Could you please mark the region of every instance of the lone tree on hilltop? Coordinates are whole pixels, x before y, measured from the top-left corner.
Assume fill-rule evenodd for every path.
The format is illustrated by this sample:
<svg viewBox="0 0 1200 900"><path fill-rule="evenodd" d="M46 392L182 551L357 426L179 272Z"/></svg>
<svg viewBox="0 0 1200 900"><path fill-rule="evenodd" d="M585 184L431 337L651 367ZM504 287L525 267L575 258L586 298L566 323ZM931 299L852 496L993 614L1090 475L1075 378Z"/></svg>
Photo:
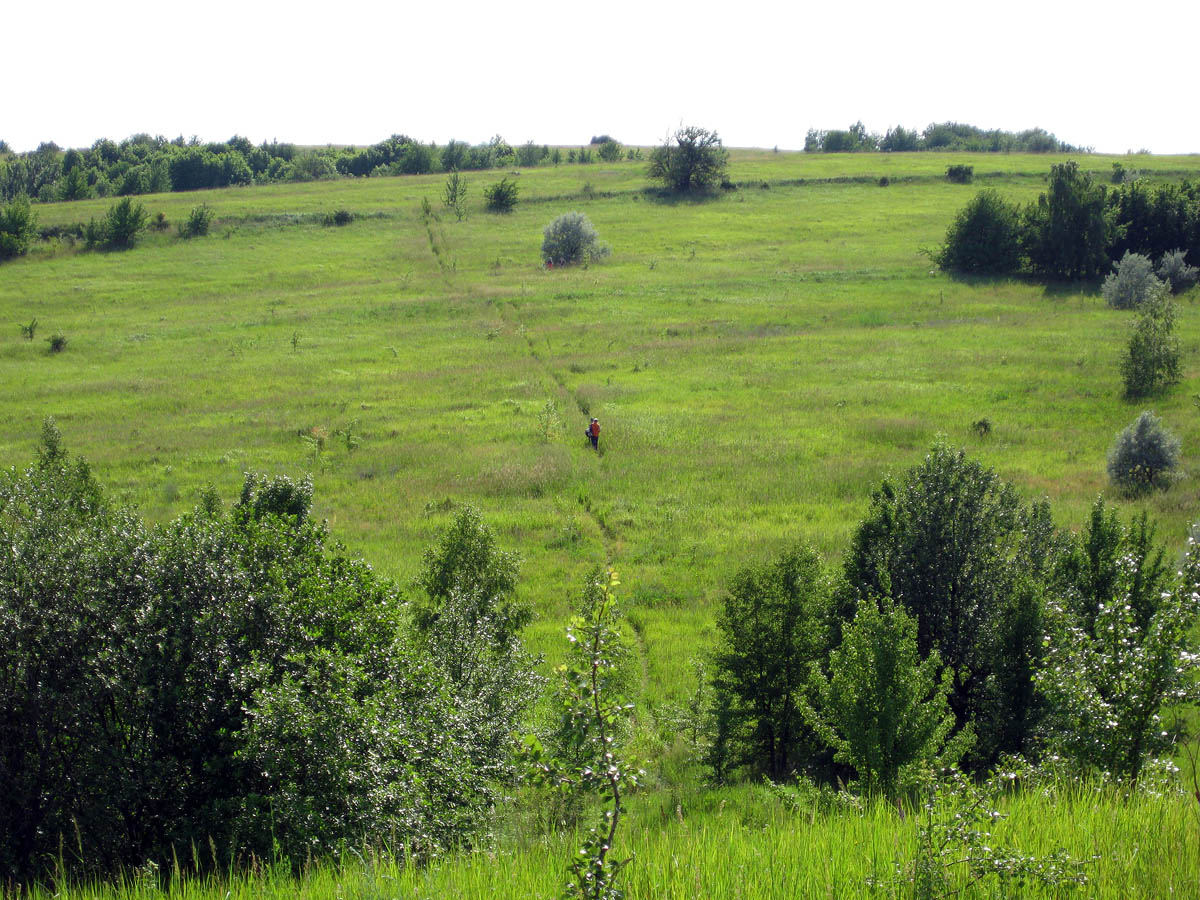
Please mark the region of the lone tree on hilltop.
<svg viewBox="0 0 1200 900"><path fill-rule="evenodd" d="M705 191L720 183L725 174L727 162L727 154L717 133L697 126L682 127L661 146L651 151L649 171L650 177L661 180L669 190L678 193Z"/></svg>

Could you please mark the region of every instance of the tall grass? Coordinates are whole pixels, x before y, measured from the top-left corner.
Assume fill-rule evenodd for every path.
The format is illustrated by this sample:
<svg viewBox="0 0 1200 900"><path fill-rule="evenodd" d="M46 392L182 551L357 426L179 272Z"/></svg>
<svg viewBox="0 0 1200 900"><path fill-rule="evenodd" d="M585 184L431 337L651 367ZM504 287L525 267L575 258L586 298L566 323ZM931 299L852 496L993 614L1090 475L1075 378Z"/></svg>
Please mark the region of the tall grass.
<svg viewBox="0 0 1200 900"><path fill-rule="evenodd" d="M670 796L666 793L635 798L618 853L635 855L622 880L630 900L691 900L702 897L774 900L795 897L886 898L911 896L911 886L903 876L917 849L918 809L902 813L886 803L868 803L860 810L792 809L761 788L741 787ZM984 880L970 887L962 877L954 887L966 898L1193 898L1200 896L1200 805L1188 795L1123 794L1112 787L1065 786L1053 795L1020 794L1001 805L1005 816L992 831L996 844L1043 856L1061 849L1084 864L1087 884L1077 889ZM75 884L31 891L36 900L58 897L85 900L227 900L292 897L316 900L361 898L512 898L549 900L558 896L576 835L562 834L505 841L495 849L439 859L423 866L402 867L385 854L349 850L338 860L307 864L297 875L287 866L260 866L230 875L194 877L170 872L132 874L116 883Z"/></svg>

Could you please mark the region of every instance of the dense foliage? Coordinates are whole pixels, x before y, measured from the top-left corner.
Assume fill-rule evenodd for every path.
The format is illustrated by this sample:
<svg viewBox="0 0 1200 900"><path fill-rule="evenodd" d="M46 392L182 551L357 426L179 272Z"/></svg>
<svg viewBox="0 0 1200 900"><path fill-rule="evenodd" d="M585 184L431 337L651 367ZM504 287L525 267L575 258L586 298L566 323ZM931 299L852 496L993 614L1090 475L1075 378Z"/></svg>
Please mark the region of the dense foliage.
<svg viewBox="0 0 1200 900"><path fill-rule="evenodd" d="M1022 504L1011 487L963 453L939 444L900 480L884 480L846 553L841 578L829 592L820 563L806 551L790 551L776 562L737 573L718 621L721 640L714 658L715 722L713 765L720 778L736 770L773 775L797 770L828 779L839 773L830 760L849 764L864 789L894 795L909 766L959 763L983 773L1006 754L1060 753L1071 766L1135 778L1148 756L1162 748L1161 712L1190 689L1186 673L1194 664L1188 629L1196 623L1200 563L1192 562L1177 576L1170 572L1144 516L1127 528L1098 500L1088 527L1079 537L1055 529L1047 503Z"/></svg>
<svg viewBox="0 0 1200 900"><path fill-rule="evenodd" d="M1039 128L1014 133L998 129L986 130L967 124L953 122L931 123L921 133L898 126L888 130L884 136L868 132L860 120L845 130L809 130L805 138L804 152L894 152L939 151L1056 153L1074 152L1080 149L1060 141L1053 135Z"/></svg>
<svg viewBox="0 0 1200 900"><path fill-rule="evenodd" d="M555 265L566 265L601 259L610 253L608 246L600 242L598 233L586 215L578 212L568 212L559 216L544 229L544 238L541 249L543 259L548 263Z"/></svg>
<svg viewBox="0 0 1200 900"><path fill-rule="evenodd" d="M1119 433L1108 455L1107 470L1110 478L1115 485L1132 494L1138 494L1154 488L1167 488L1179 462L1180 440L1149 410L1142 412L1133 423Z"/></svg>
<svg viewBox="0 0 1200 900"><path fill-rule="evenodd" d="M208 846L219 863L249 852L264 856L279 852L297 861L367 834L387 835L398 853L418 853L471 840L497 796L507 757L499 747L533 690L531 670L514 635L499 627L483 599L453 588L435 623L414 630L395 588L329 545L324 527L310 519L311 484L248 476L240 499L228 511L210 494L194 511L161 527L147 528L132 512L109 505L84 464L71 460L48 424L37 461L24 472L9 471L0 482L0 619L8 637L0 649L0 843L0 870L5 881L29 879L70 847L66 865L104 869Z"/></svg>
<svg viewBox="0 0 1200 900"><path fill-rule="evenodd" d="M307 181L340 177L370 177L486 169L518 165L525 168L562 160L561 151L531 142L514 148L498 135L485 143L474 145L451 139L443 146L418 141L405 135L395 135L370 146L302 148L290 143L266 142L256 146L240 135L219 143L136 134L118 143L103 138L88 148L63 150L51 142L41 144L36 150L19 154L0 154L0 203L24 196L42 202L213 188L252 184ZM600 143L596 155L605 162L621 160L624 148L612 140ZM568 153L568 162L589 163L592 159L589 147ZM628 159L640 158L640 151L629 148Z"/></svg>
<svg viewBox="0 0 1200 900"><path fill-rule="evenodd" d="M714 659L716 672L714 682L719 697L712 763L719 776L741 766L777 779L810 763L821 748L802 718L811 663L820 658L824 647L820 626L830 590L816 553L799 545L767 564L746 567L735 574L716 624L722 639Z"/></svg>
<svg viewBox="0 0 1200 900"><path fill-rule="evenodd" d="M677 130L672 137L651 152L648 173L651 178L661 181L668 190L679 194L710 190L720 184L725 174L728 156L716 131L711 131L698 126L686 126Z"/></svg>
<svg viewBox="0 0 1200 900"><path fill-rule="evenodd" d="M1004 200L997 191L989 189L981 192L959 212L948 230L945 242L934 254L934 259L943 270L974 274L1007 274L1018 270L1020 263L1020 207Z"/></svg>
<svg viewBox="0 0 1200 900"><path fill-rule="evenodd" d="M1135 400L1153 395L1178 382L1181 377L1180 346L1174 330L1177 313L1176 302L1165 286L1159 285L1142 302L1125 353L1121 360L1121 371L1126 399Z"/></svg>
<svg viewBox="0 0 1200 900"><path fill-rule="evenodd" d="M934 258L944 270L968 274L1014 274L1026 272L1049 278L1068 279L1097 279L1108 272L1110 265L1132 254L1158 261L1159 277L1170 282L1174 292L1185 290L1195 283L1195 272L1186 260L1200 258L1200 185L1189 182L1148 186L1138 179L1112 187L1098 182L1072 162L1051 166L1049 189L1021 211L1016 224L1011 221L1016 208L986 190L956 216ZM1005 243L994 254L984 251L989 241L999 238ZM1020 245L1014 252L1010 245L1014 228ZM1155 275L1152 264L1148 276Z"/></svg>
<svg viewBox="0 0 1200 900"><path fill-rule="evenodd" d="M517 183L506 176L499 181L489 185L482 190L485 206L488 211L499 213L510 213L518 204L519 187Z"/></svg>
<svg viewBox="0 0 1200 900"><path fill-rule="evenodd" d="M0 210L0 261L25 254L36 233L37 218L26 197L18 196Z"/></svg>

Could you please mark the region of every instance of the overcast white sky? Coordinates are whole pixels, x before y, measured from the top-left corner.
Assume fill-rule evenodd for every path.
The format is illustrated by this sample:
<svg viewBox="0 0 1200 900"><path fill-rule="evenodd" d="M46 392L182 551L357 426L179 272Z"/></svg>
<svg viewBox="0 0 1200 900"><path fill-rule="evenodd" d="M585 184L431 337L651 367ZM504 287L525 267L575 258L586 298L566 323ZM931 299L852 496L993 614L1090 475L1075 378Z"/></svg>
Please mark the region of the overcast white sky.
<svg viewBox="0 0 1200 900"><path fill-rule="evenodd" d="M21 151L51 139L65 148L142 132L222 141L234 134L306 144L368 144L398 132L441 144L451 138L479 142L499 133L512 143L580 144L603 132L631 144L654 144L682 123L716 129L726 145L801 149L807 129L843 128L860 118L871 132L952 120L1011 131L1040 126L1068 142L1106 152L1146 148L1158 153L1200 152L1200 122L1195 101L1200 13L1198 0L1144 0L1141 4L1044 0L803 3L607 0L399 2L283 3L225 0L176 3L159 0L58 0L49 4L7 2L0 18L0 48L7 83L0 95L0 136Z"/></svg>

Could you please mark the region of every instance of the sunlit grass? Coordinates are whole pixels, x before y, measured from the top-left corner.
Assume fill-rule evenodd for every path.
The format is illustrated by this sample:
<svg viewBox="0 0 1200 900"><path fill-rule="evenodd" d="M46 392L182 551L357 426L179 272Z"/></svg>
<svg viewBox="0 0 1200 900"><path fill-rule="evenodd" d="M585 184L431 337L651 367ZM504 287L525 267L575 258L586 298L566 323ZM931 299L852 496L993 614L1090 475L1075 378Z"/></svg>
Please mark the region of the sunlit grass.
<svg viewBox="0 0 1200 900"><path fill-rule="evenodd" d="M457 503L476 504L507 546L525 556L521 591L540 613L528 640L552 657L584 572L600 563L618 567L642 643L646 710L688 693L687 660L704 654L725 582L739 566L797 540L811 543L835 566L879 479L917 462L939 434L995 468L1028 498L1049 497L1060 525L1077 528L1106 481L1103 460L1114 435L1141 411L1120 399L1117 363L1129 322L1085 286L1045 287L1019 280L955 281L934 272L926 255L983 178L1020 202L1036 197L1053 157L1022 155L817 155L735 151L729 176L744 187L707 202L662 203L645 194L644 163L548 167L521 172L522 202L510 217L481 211L481 188L502 173L469 173L468 218L445 215L434 227L435 255L418 204L439 199L442 176L352 180L145 197L148 208L179 222L196 202L209 202L217 219L211 237L184 241L162 232L129 253L39 252L0 268L0 308L12 331L0 337L0 449L12 465L30 459L44 415L56 416L69 448L87 457L112 495L160 521L187 509L207 483L232 499L247 469L314 474L317 510L351 551L405 584ZM1192 399L1200 326L1189 298L1180 316L1185 382L1151 405L1184 442L1184 479L1171 490L1127 505L1149 510L1176 546L1197 514L1194 480L1200 432ZM602 264L550 272L540 268L541 227L568 208L585 210L614 254ZM1083 166L1106 178L1114 159L1139 169L1200 173L1200 158L1082 157ZM39 206L43 223L80 221L104 211L107 200ZM947 164L974 164L977 185L951 185L941 178ZM590 453L581 433L588 414L601 417L601 455ZM345 227L323 227L318 215L343 207L361 216ZM557 405L559 421L546 440L537 417L549 400ZM66 334L66 352L49 355L42 337ZM333 435L350 426L362 441L351 451ZM38 319L37 340L24 341L16 325ZM319 454L302 438L315 430L327 440ZM971 426L983 417L993 425L984 439Z"/></svg>

